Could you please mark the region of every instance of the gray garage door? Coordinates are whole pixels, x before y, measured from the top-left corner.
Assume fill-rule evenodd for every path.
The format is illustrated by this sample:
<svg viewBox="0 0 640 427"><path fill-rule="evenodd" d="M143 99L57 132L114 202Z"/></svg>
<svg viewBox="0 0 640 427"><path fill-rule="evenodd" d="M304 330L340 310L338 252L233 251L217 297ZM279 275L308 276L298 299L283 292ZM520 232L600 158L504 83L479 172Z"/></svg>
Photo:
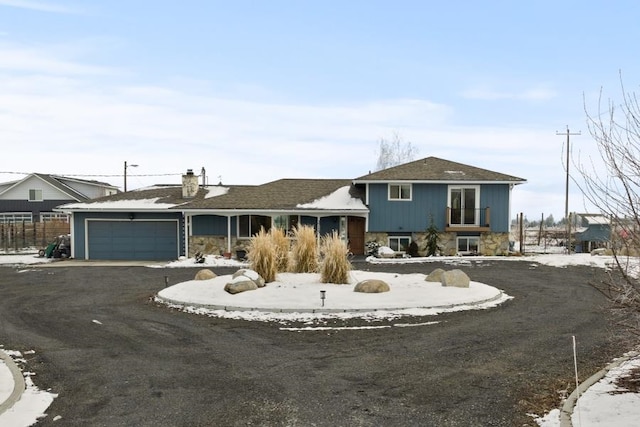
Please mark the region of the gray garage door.
<svg viewBox="0 0 640 427"><path fill-rule="evenodd" d="M177 221L88 221L88 259L103 260L172 260L178 258L178 240Z"/></svg>

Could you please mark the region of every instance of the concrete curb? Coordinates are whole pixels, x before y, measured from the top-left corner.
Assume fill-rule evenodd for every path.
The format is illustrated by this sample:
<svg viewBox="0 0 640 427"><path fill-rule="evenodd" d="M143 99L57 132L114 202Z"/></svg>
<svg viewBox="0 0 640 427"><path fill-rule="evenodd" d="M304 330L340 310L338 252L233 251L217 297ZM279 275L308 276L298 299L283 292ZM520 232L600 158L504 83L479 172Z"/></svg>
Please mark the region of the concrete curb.
<svg viewBox="0 0 640 427"><path fill-rule="evenodd" d="M382 311L397 311L415 309L448 309L463 306L475 306L499 300L505 295L500 289L497 295L486 299L456 304L433 306L400 307L394 308L374 308L348 309L326 309L322 308L306 309L302 308L296 309L272 308L262 308L218 305L212 304L190 303L160 296L156 294L153 300L158 303L167 305L171 305L184 308L189 307L202 308L210 310L233 311L253 311L275 313L325 313L329 314L336 313L368 313Z"/></svg>
<svg viewBox="0 0 640 427"><path fill-rule="evenodd" d="M20 398L26 387L22 373L11 357L4 351L0 349L0 358L9 369L13 377L14 383L14 387L12 392L8 398L4 402L0 402L0 414L2 414L13 406Z"/></svg>
<svg viewBox="0 0 640 427"><path fill-rule="evenodd" d="M611 363L601 370L597 372L579 385L570 395L565 401L560 412L560 427L574 427L571 418L577 402L578 398L584 394L587 390L590 387L605 377L608 372L613 369L618 367L623 363L639 355L636 353L623 356Z"/></svg>

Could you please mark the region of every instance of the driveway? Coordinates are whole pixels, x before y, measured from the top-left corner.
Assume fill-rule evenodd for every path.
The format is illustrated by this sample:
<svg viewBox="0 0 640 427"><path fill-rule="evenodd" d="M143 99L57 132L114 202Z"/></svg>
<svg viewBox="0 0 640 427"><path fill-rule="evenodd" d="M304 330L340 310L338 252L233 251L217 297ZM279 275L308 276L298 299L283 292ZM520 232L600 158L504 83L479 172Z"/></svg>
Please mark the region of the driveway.
<svg viewBox="0 0 640 427"><path fill-rule="evenodd" d="M283 331L280 324L239 321L187 314L154 304L150 298L165 285L165 275L171 284L192 279L196 269L125 267L0 268L0 344L12 350L36 350L26 356L36 386L60 394L38 425L69 426L391 426L494 426L535 425L524 411L540 399L539 394L555 395L557 385L570 384L573 374L572 335L577 337L579 370L583 380L623 350L610 341L603 298L587 284L604 273L589 267L556 268L522 262L496 260L460 266L472 279L501 288L515 298L494 309L448 313L432 317L402 319L402 323L426 324L410 327L302 332ZM356 262L355 269L427 273L438 267L453 268L442 264L374 265ZM222 275L234 270L219 268L213 270ZM361 325L363 321L350 321L347 325Z"/></svg>

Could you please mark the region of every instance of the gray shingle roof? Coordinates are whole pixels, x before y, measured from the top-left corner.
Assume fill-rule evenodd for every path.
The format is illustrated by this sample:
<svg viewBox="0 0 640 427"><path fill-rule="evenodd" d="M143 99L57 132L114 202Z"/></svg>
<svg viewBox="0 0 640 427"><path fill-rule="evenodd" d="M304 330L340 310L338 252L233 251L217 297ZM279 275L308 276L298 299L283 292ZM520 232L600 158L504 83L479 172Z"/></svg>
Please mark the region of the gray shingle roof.
<svg viewBox="0 0 640 427"><path fill-rule="evenodd" d="M429 157L400 165L365 175L354 180L355 182L388 181L470 181L508 182L519 183L527 182L521 178L442 159L435 157Z"/></svg>
<svg viewBox="0 0 640 427"><path fill-rule="evenodd" d="M184 210L301 210L298 205L312 202L330 194L340 188L351 185L351 180L345 179L283 179L260 185L253 185L221 186L228 189L228 193L212 197L206 197L208 193L207 189L200 188L193 199L182 199L182 186L169 186L144 189L84 201L83 206L90 209L92 204L101 204L105 202L131 201L156 199L155 204L171 204L176 205L170 209ZM352 186L351 191L352 197L363 199L364 195Z"/></svg>
<svg viewBox="0 0 640 427"><path fill-rule="evenodd" d="M309 203L329 194L340 188L351 184L351 180L339 179L283 179L257 186L231 186L226 194L210 198L197 199L179 207L181 209L244 209L267 210L289 210L296 209L299 204Z"/></svg>

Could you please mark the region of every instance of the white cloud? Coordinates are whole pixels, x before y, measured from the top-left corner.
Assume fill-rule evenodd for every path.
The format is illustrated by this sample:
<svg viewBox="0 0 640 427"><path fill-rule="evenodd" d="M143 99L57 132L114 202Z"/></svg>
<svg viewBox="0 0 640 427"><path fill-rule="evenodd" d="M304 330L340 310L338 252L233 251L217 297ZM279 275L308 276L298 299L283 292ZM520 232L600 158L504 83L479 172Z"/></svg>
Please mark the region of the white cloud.
<svg viewBox="0 0 640 427"><path fill-rule="evenodd" d="M26 9L43 12L60 13L70 14L74 13L79 13L79 10L70 8L66 6L62 6L51 2L38 1L24 0L0 0L0 6L5 6Z"/></svg>
<svg viewBox="0 0 640 427"><path fill-rule="evenodd" d="M482 87L477 88L473 88L462 92L463 98L478 100L513 100L536 101L541 101L553 99L557 96L556 92L548 88L542 87L537 87L515 91L510 91L496 90L492 88Z"/></svg>
<svg viewBox="0 0 640 427"><path fill-rule="evenodd" d="M60 47L55 47L39 48L10 45L5 43L0 45L0 70L16 72L31 72L40 75L65 75L69 76L86 74L99 75L114 74L116 70L105 67L84 64L56 56L60 52L55 52L55 49L60 49Z"/></svg>
<svg viewBox="0 0 640 427"><path fill-rule="evenodd" d="M515 194L523 190L545 194L548 185L550 194L563 193L562 153L563 139L547 129L453 126L456 111L450 106L423 99L380 99L376 101L335 104L287 103L269 101L262 91L260 101L219 97L204 84L178 84L175 78L170 85L157 83L133 84L118 70L85 65L78 50L73 48L35 49L0 44L0 125L6 162L0 167L0 172L20 171L76 175L106 175L93 178L122 186L122 165L125 160L141 166L129 171L128 188L163 183L178 183L180 174L190 168L196 170L205 167L212 183L221 180L225 184L259 184L281 178L354 178L368 173L376 165L378 141L396 131L418 148L420 157L435 156L525 178L529 183L516 187ZM555 217L557 200L520 197L513 211L546 212L552 204ZM16 175L0 175L0 182L14 180ZM23 155L27 146L30 155Z"/></svg>

